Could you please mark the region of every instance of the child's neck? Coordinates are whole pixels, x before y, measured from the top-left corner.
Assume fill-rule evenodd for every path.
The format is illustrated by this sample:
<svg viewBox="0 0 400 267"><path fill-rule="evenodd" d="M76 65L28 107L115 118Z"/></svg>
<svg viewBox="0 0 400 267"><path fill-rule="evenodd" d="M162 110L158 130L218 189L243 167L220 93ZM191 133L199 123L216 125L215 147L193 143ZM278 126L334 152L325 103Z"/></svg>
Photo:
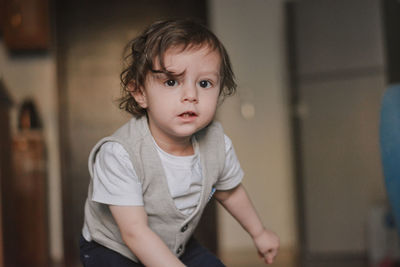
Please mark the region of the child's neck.
<svg viewBox="0 0 400 267"><path fill-rule="evenodd" d="M190 137L184 140L174 141L175 142L162 140L153 137L158 146L164 151L172 155L179 156L189 156L194 154L194 149Z"/></svg>

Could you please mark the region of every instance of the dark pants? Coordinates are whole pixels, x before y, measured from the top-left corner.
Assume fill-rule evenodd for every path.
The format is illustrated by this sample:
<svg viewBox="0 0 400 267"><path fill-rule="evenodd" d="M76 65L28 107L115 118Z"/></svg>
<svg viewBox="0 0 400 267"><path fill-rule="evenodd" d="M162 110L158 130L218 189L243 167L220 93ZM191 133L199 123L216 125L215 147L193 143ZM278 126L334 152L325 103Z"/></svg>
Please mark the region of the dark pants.
<svg viewBox="0 0 400 267"><path fill-rule="evenodd" d="M80 257L81 261L85 267L143 267L144 265L133 261L112 250L105 247L93 241L89 242L82 237L80 238ZM213 254L201 245L192 237L187 244L184 254L179 258L187 267L224 267L225 265Z"/></svg>

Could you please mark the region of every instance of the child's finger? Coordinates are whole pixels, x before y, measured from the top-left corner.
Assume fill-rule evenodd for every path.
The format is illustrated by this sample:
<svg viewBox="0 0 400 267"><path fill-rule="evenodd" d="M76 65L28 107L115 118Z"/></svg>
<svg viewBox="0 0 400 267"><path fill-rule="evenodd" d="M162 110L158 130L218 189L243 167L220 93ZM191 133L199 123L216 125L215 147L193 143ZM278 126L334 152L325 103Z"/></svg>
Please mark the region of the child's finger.
<svg viewBox="0 0 400 267"><path fill-rule="evenodd" d="M264 262L267 264L271 264L272 262L270 258L266 253L263 258Z"/></svg>
<svg viewBox="0 0 400 267"><path fill-rule="evenodd" d="M276 251L274 250L269 250L268 252L263 255L264 261L268 264L272 264L276 255Z"/></svg>

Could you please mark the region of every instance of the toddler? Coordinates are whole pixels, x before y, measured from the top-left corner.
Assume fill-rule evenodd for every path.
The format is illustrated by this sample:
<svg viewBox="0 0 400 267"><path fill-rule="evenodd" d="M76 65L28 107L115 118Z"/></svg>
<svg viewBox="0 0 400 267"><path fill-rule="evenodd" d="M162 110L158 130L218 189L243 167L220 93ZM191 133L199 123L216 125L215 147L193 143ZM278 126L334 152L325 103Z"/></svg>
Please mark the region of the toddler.
<svg viewBox="0 0 400 267"><path fill-rule="evenodd" d="M241 182L243 173L230 140L223 132L221 125L214 121L217 104L226 96L234 93L236 86L229 58L224 46L210 30L195 21L187 20L168 20L155 22L130 43L130 52L127 58L128 65L121 75L123 90L120 107L133 115L132 119L110 136L102 139L93 148L89 157L89 170L91 178L85 209L85 219L80 242L81 260L84 266L169 266L225 266L218 258L198 243L192 236L208 201L213 197L233 216L250 235L259 254L267 264L272 263L278 251L279 241L278 236L263 226Z"/></svg>

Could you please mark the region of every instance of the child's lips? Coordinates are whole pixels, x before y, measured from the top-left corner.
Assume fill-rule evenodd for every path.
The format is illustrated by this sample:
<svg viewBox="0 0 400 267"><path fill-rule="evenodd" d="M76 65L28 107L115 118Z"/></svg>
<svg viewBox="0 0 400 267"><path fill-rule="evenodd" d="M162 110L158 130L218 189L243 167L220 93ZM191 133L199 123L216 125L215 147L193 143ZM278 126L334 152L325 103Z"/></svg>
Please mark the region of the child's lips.
<svg viewBox="0 0 400 267"><path fill-rule="evenodd" d="M192 111L187 111L185 112L184 112L178 115L180 117L184 119L188 119L192 118L197 117L197 113L196 113Z"/></svg>

